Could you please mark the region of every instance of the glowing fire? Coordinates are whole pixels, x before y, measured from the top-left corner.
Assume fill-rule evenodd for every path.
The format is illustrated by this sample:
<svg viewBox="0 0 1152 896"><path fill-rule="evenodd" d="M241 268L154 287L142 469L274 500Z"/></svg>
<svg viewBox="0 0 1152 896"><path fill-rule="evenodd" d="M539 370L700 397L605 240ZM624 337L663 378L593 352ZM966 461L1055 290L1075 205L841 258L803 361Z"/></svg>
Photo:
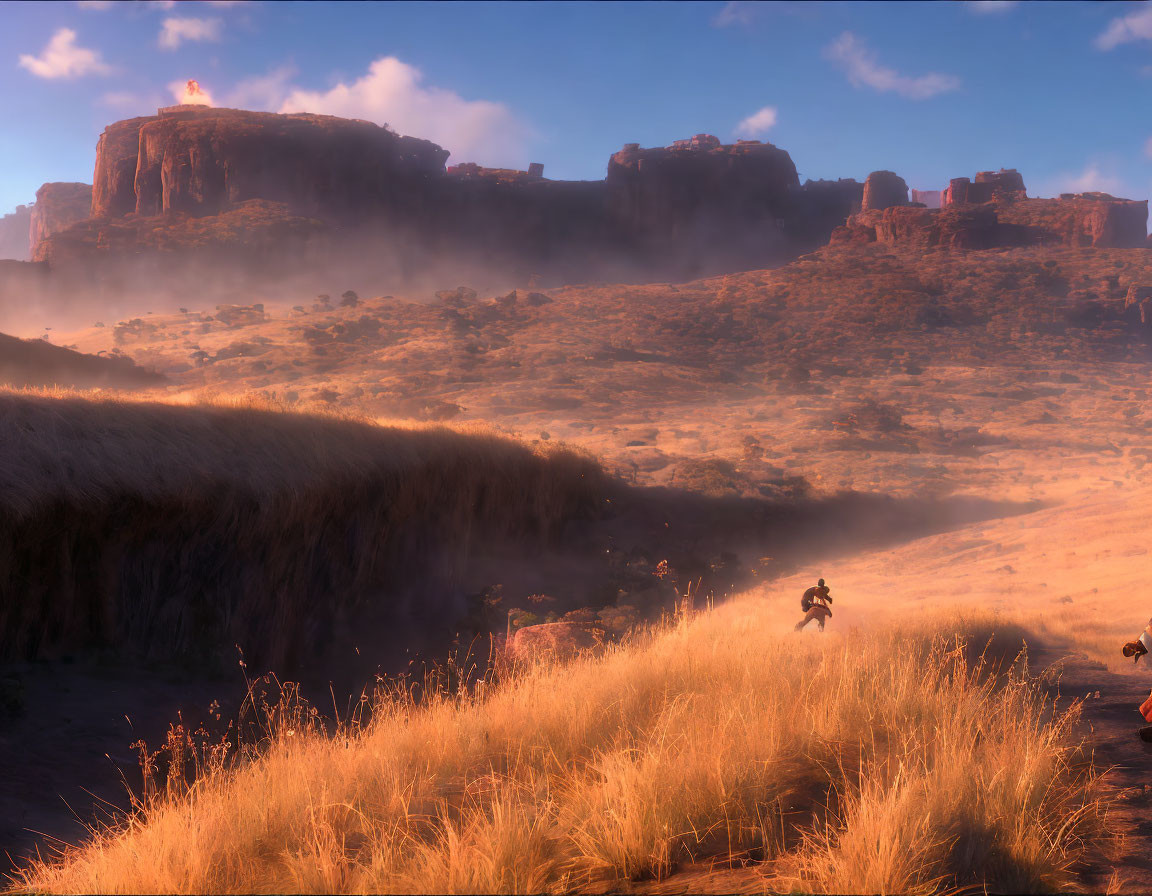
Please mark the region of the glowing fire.
<svg viewBox="0 0 1152 896"><path fill-rule="evenodd" d="M198 80L190 79L185 85L182 93L178 98L180 104L201 105L212 105L211 96L199 86Z"/></svg>

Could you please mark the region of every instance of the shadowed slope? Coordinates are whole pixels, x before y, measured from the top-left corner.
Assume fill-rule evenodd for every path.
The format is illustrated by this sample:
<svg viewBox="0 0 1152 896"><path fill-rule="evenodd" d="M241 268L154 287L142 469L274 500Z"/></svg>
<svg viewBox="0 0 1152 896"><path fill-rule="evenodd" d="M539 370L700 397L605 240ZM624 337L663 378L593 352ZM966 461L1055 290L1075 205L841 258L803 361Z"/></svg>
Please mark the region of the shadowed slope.
<svg viewBox="0 0 1152 896"><path fill-rule="evenodd" d="M100 386L114 388L137 389L160 384L166 379L153 371L139 369L129 358L104 358L84 354L36 340L24 340L0 333L0 383L17 387L64 386L87 388Z"/></svg>
<svg viewBox="0 0 1152 896"><path fill-rule="evenodd" d="M238 643L256 660L281 668L317 657L365 614L384 614L386 629L402 620L450 626L452 585L470 551L504 537L538 544L557 537L565 522L593 507L601 476L594 462L564 449L534 451L499 437L461 434L442 429L402 430L349 421L240 408L187 407L0 394L0 608L1 654L7 658L42 655L102 644L149 657L197 656Z"/></svg>

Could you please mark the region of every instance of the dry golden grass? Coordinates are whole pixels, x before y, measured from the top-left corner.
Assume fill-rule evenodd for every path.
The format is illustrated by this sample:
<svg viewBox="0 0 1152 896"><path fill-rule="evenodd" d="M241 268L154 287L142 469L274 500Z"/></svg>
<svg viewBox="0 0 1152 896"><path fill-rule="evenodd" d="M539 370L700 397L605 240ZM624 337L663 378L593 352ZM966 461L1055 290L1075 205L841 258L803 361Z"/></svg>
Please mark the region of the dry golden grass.
<svg viewBox="0 0 1152 896"><path fill-rule="evenodd" d="M552 443L533 448L487 432L458 433L441 427L383 427L351 415L279 413L258 400L236 399L184 408L156 402L80 397L75 393L0 391L0 594L21 597L0 602L0 657L21 657L99 645L164 657L191 653L199 664L218 659L206 652L239 642L252 660L280 669L332 642L332 628L343 613L378 612L398 618L429 616L450 625L447 584L437 592L429 566L450 583L471 553L503 537L538 546L557 539L567 521L596 512L604 476L587 455Z"/></svg>
<svg viewBox="0 0 1152 896"><path fill-rule="evenodd" d="M964 888L1036 893L1075 886L1077 865L1106 842L1094 775L1077 729L1078 705L1055 708L1014 658L1022 632L988 617L940 617L928 625L801 637L775 625L758 600L746 600L664 627L568 665L538 664L474 694L443 694L419 706L399 697L383 698L370 725L325 736L297 723L283 723L260 757L233 770L206 774L184 795L157 801L121 831L105 830L59 859L27 867L15 889L50 892L534 892L619 889L626 880L669 875L684 861L752 861L751 886L765 890L925 893ZM995 632L989 655L1005 662L974 662Z"/></svg>

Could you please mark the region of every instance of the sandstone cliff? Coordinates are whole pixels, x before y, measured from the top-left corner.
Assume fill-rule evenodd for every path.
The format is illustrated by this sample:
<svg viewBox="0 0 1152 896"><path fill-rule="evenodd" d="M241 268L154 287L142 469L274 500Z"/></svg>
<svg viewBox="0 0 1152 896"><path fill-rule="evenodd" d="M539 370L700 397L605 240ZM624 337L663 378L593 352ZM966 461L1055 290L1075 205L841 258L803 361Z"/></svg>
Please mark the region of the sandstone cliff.
<svg viewBox="0 0 1152 896"><path fill-rule="evenodd" d="M93 186L81 183L48 183L41 186L36 195L36 202L31 211L29 234L29 241L32 260L37 261L43 260L40 254L41 243L50 236L89 218L91 214Z"/></svg>
<svg viewBox="0 0 1152 896"><path fill-rule="evenodd" d="M504 278L576 283L597 279L683 279L784 263L833 239L959 248L1057 244L1108 247L1145 245L1146 204L1093 195L1051 200L1028 200L1021 175L1013 168L954 179L945 191L912 195L934 201L910 203L907 183L892 171L874 171L863 185L851 180L800 182L789 153L759 140L726 144L706 133L654 149L628 143L610 158L604 181L548 181L539 164L526 171L484 168L467 162L446 168L447 152L430 142L399 135L371 123L310 114L284 115L181 105L107 127L97 146L91 218L41 240L34 257L74 269L126 259L173 277L175 256L240 262L274 271L308 266L357 271L378 280L430 271L467 277L470 272L493 272Z"/></svg>
<svg viewBox="0 0 1152 896"><path fill-rule="evenodd" d="M30 257L30 244L29 237L31 226L31 206L18 205L15 211L9 214L0 216L0 259L27 261Z"/></svg>
<svg viewBox="0 0 1152 896"><path fill-rule="evenodd" d="M572 282L598 277L660 276L677 277L778 263L826 243L832 230L859 206L861 187L853 181L810 182L800 187L792 159L783 149L751 140L725 146L708 134L649 150L630 144L611 158L604 181L570 182L545 180L540 164L524 172L462 164L446 169L447 152L427 141L401 136L370 123L308 114L288 115L181 105L107 127L98 144L92 219L51 240L37 256L57 265L142 251L174 252L252 242L252 232L231 225L226 217L249 202L275 203L261 211L262 226L278 215L284 232L308 233L315 253L317 229L300 221L322 222L328 263L373 254L365 242L368 233L411 268L435 257L515 276L536 274Z"/></svg>
<svg viewBox="0 0 1152 896"><path fill-rule="evenodd" d="M98 142L95 175L96 190L92 214L96 217L119 217L133 212L144 217L179 211L197 216L217 215L244 201L255 199L286 203L294 213L338 220L357 220L385 209L399 213L417 213L429 179L442 177L448 153L428 141L401 136L369 122L312 114L285 115L197 106L179 106L161 110L158 115L118 123L107 128Z"/></svg>

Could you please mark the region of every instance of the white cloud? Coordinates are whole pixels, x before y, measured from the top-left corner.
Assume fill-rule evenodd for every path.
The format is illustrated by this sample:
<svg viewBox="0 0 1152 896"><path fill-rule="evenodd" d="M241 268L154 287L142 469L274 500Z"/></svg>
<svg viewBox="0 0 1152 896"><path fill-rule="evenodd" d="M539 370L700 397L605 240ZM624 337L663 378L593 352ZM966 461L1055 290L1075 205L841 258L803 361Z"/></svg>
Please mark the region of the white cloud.
<svg viewBox="0 0 1152 896"><path fill-rule="evenodd" d="M423 75L419 70L394 57L382 57L373 62L364 76L350 83L340 83L326 91L292 90L279 108L280 112L310 112L365 119L381 124L387 123L398 132L428 139L449 150L456 160L505 165L522 162L525 143L530 134L529 129L504 104L482 100L466 100L451 90L422 85Z"/></svg>
<svg viewBox="0 0 1152 896"><path fill-rule="evenodd" d="M852 32L846 31L835 41L824 49L825 56L841 65L846 72L850 83L857 87L866 86L880 92L893 92L911 99L926 99L936 95L958 89L961 85L960 79L951 75L931 73L915 77L906 76L881 65L872 51Z"/></svg>
<svg viewBox="0 0 1152 896"><path fill-rule="evenodd" d="M68 28L62 28L56 31L41 54L37 56L23 54L19 56L19 64L37 76L48 79L63 78L72 78L89 74L105 75L112 69L103 62L98 51L83 48L76 45L76 32Z"/></svg>
<svg viewBox="0 0 1152 896"><path fill-rule="evenodd" d="M167 86L179 105L197 105L214 106L215 104L210 93L200 86L198 82L194 80L172 82Z"/></svg>
<svg viewBox="0 0 1152 896"><path fill-rule="evenodd" d="M740 26L750 26L753 22L757 11L756 5L748 0L729 0L712 20L712 26L717 27Z"/></svg>
<svg viewBox="0 0 1152 896"><path fill-rule="evenodd" d="M221 23L220 19L206 19L191 17L169 17L164 20L158 41L160 47L168 49L177 49L183 41L214 41L219 40Z"/></svg>
<svg viewBox="0 0 1152 896"><path fill-rule="evenodd" d="M1123 16L1112 19L1105 30L1095 38L1094 45L1100 50L1110 50L1121 44L1142 40L1152 40L1152 3L1143 3L1140 8Z"/></svg>
<svg viewBox="0 0 1152 896"><path fill-rule="evenodd" d="M279 108L292 89L289 81L297 71L290 65L283 65L261 76L257 76L240 81L224 98L225 105L236 108L246 109L269 110Z"/></svg>
<svg viewBox="0 0 1152 896"><path fill-rule="evenodd" d="M765 133L777 123L777 108L772 106L766 106L742 120L736 128L736 134L740 136L751 137L759 136Z"/></svg>
<svg viewBox="0 0 1152 896"><path fill-rule="evenodd" d="M995 14L1009 11L1018 5L1018 0L968 0L967 6L970 11L977 14Z"/></svg>
<svg viewBox="0 0 1152 896"><path fill-rule="evenodd" d="M1123 181L1116 176L1103 174L1098 163L1090 162L1080 174L1065 174L1058 178L1056 184L1059 192L1070 192L1074 193L1091 192L1102 192L1118 195L1123 191Z"/></svg>

